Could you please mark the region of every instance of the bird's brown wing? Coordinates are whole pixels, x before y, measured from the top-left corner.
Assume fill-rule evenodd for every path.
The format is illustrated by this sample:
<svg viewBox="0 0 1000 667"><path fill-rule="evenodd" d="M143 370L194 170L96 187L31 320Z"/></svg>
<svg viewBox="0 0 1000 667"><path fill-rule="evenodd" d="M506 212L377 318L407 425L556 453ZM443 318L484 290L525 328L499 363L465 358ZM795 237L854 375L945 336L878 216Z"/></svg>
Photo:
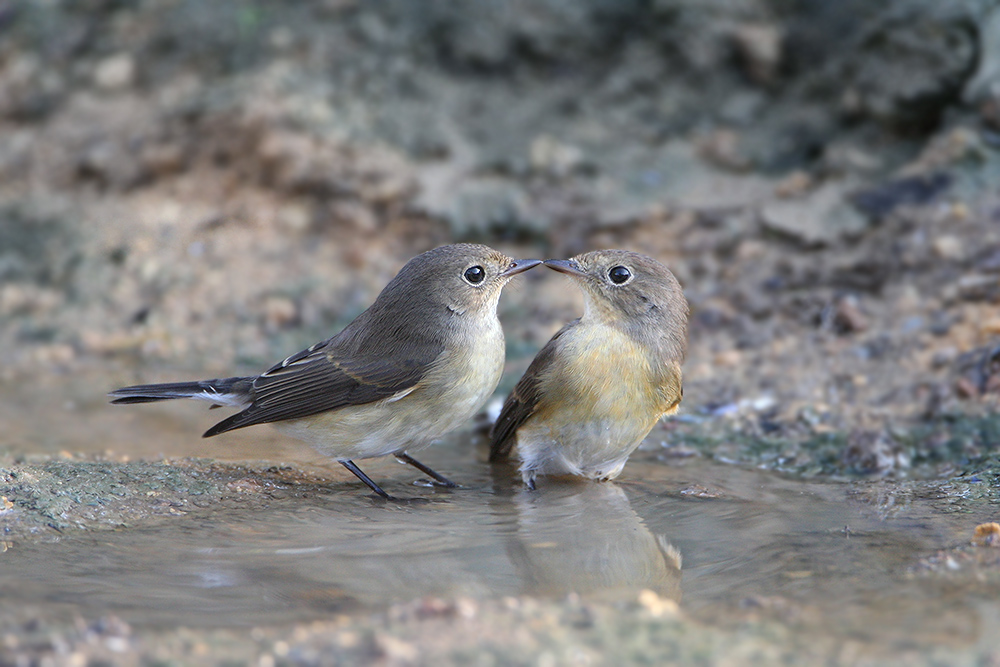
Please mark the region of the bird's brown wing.
<svg viewBox="0 0 1000 667"><path fill-rule="evenodd" d="M246 409L218 423L205 433L205 437L256 424L300 418L351 405L359 405L387 398L415 386L444 351L443 345L431 342L421 345L409 343L405 357L394 354L358 354L338 356L335 338L315 345L284 360L255 379L251 390L252 402Z"/></svg>
<svg viewBox="0 0 1000 667"><path fill-rule="evenodd" d="M515 433L533 414L541 397L541 378L556 358L557 342L562 335L577 324L579 320L574 320L557 332L537 354L520 380L505 401L501 412L492 428L489 461L495 462L507 459L516 441Z"/></svg>

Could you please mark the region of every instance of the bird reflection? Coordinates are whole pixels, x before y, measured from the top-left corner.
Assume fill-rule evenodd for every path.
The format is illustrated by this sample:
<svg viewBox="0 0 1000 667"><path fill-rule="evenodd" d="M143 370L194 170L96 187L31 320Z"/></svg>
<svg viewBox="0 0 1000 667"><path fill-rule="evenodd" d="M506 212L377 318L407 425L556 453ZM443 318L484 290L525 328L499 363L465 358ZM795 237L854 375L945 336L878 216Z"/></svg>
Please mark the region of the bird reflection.
<svg viewBox="0 0 1000 667"><path fill-rule="evenodd" d="M664 597L680 601L681 554L662 536L655 536L633 510L624 491L614 483L570 482L547 484L534 491L519 488L511 499L517 515L517 527L507 540L507 552L516 573L520 593L543 596L559 596L575 593L593 598L614 600L633 599L636 591L649 589Z"/></svg>
<svg viewBox="0 0 1000 667"><path fill-rule="evenodd" d="M267 597L298 607L340 609L404 601L429 596L483 599L519 595L560 598L573 593L595 600L635 600L639 590L650 589L663 599L680 600L681 557L665 538L653 534L632 508L625 491L614 483L549 480L533 492L523 488L512 475L497 475L484 486L450 494L447 501L403 508L387 508L383 503L343 505L342 498L309 513L310 521L268 522L275 550L256 549L237 558L247 581L258 582L269 590Z"/></svg>

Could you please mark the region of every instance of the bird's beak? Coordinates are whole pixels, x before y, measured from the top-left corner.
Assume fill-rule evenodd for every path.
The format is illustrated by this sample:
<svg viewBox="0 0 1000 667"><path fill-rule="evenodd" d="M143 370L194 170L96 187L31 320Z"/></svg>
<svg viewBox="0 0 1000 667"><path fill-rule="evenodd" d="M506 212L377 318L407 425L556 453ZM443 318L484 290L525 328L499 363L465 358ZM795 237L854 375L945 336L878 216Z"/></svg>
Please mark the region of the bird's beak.
<svg viewBox="0 0 1000 667"><path fill-rule="evenodd" d="M528 270L542 263L542 261L534 259L523 259L519 260L515 260L511 266L502 272L499 277L508 278Z"/></svg>
<svg viewBox="0 0 1000 667"><path fill-rule="evenodd" d="M585 276L588 274L573 260L564 260L550 259L544 261L545 266L556 271L574 276Z"/></svg>

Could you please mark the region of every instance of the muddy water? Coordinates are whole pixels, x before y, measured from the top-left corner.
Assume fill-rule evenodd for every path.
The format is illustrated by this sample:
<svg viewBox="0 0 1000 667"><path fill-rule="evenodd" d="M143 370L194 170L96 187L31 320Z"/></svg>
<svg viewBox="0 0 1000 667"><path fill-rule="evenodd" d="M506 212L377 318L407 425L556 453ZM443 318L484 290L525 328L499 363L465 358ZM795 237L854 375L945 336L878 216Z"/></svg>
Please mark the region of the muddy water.
<svg viewBox="0 0 1000 667"><path fill-rule="evenodd" d="M814 631L855 640L894 640L910 646L931 642L989 643L1000 609L993 588L912 573L920 558L968 541L973 525L994 518L991 503L955 508L888 482L809 482L696 458L665 460L655 445L636 454L617 483L544 484L530 493L511 480L511 469L491 470L466 432L423 453L421 460L465 485L461 490L443 491L422 484L418 472L390 461L365 462L364 468L392 493L428 500L404 504L379 502L338 466L326 466L305 447L261 427L205 441L198 436L220 412L208 414L195 403L112 408L90 392L95 383L66 380L35 393L22 391L3 404L3 450L23 454L60 451L111 452L136 458L195 455L234 460L264 459L318 471L330 480L316 494L275 500L261 510L205 509L150 526L108 531L70 531L43 541L14 542L0 557L0 596L6 605L23 606L53 614L115 612L133 624L223 626L294 622L371 609L427 595L484 599L523 594L558 598L573 592L602 601L634 601L639 590L648 589L675 600L692 616L720 623L745 617L749 610L789 610L790 620Z"/></svg>

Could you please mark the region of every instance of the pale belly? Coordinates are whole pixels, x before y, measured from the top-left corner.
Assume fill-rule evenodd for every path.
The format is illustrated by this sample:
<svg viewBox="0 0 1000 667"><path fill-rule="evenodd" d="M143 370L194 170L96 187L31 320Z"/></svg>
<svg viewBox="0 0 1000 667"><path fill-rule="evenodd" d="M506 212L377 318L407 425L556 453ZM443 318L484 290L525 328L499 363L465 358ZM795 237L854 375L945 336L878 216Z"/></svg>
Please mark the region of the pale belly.
<svg viewBox="0 0 1000 667"><path fill-rule="evenodd" d="M640 419L596 418L592 415L590 419L573 420L557 425L550 421L538 421L524 425L518 432L518 448L522 462L521 471L527 473L549 475L573 475L600 480L613 479L619 475L629 456L640 444L655 423L657 415Z"/></svg>

